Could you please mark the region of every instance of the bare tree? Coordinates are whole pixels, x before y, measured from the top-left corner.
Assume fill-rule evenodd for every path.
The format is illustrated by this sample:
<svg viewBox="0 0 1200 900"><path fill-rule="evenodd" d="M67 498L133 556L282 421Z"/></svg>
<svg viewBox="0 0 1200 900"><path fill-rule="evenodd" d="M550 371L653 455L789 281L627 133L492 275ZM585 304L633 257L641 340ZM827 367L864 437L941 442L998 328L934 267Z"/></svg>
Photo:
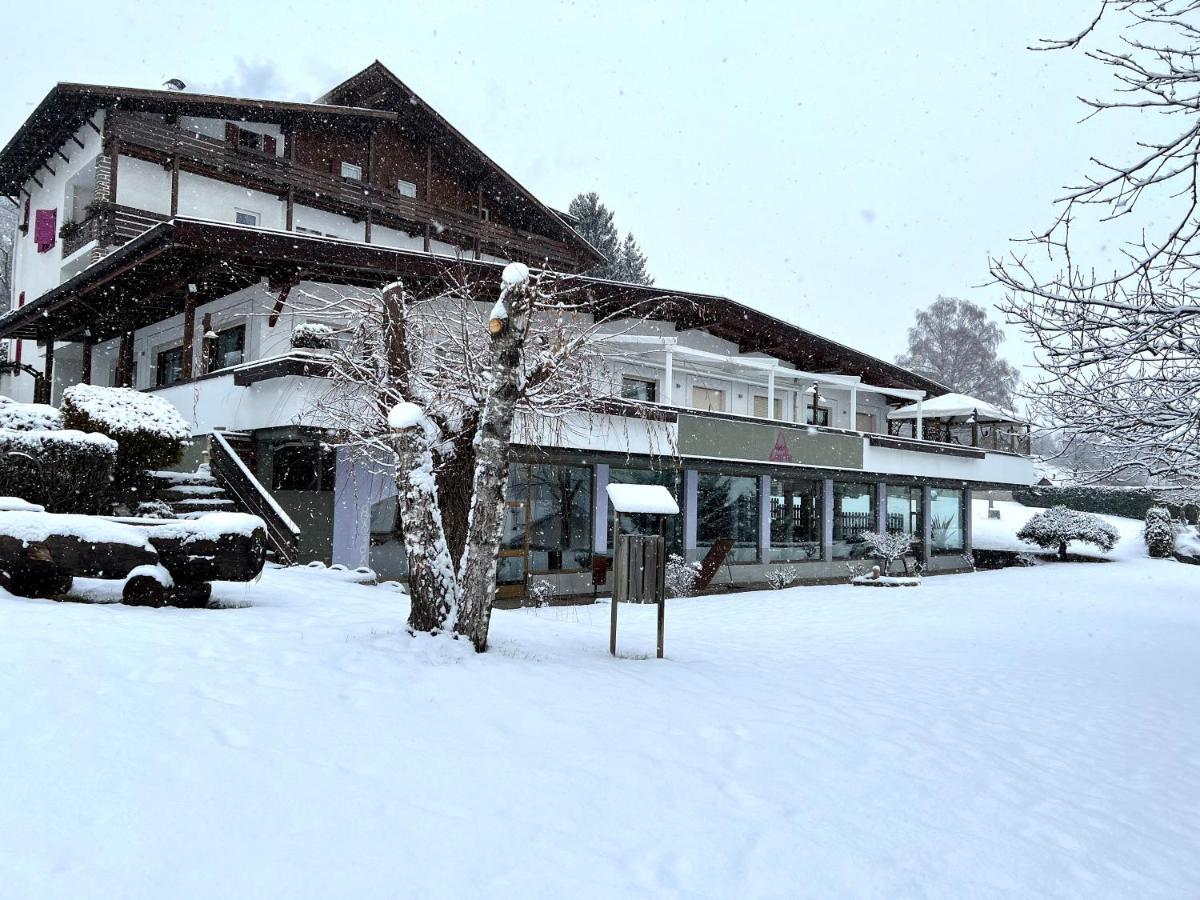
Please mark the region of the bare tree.
<svg viewBox="0 0 1200 900"><path fill-rule="evenodd" d="M570 429L589 430L590 419L614 399L616 380L610 365L623 333L665 298L642 297L599 308L582 280L547 272L532 274L519 263L506 268L499 299L491 308L479 299L486 287L449 267L443 277L408 290L399 282L380 291L297 292L290 306L308 320L328 325L338 339L329 356L330 386L305 416L340 431L343 443L381 465L393 465L410 572L411 628L422 631L452 630L471 639L478 650L485 649L495 588L496 562L512 447L517 431L524 443L546 443Z"/></svg>
<svg viewBox="0 0 1200 900"><path fill-rule="evenodd" d="M1197 0L1105 0L1094 17L1079 33L1066 39L1041 41L1037 50L1079 50L1112 72L1118 87L1111 97L1084 99L1090 115L1127 114L1140 136L1123 161L1091 160L1092 168L1081 184L1066 189L1051 227L1023 241L1025 248L991 261L992 275L1009 291L1003 309L1032 339L1046 376L1029 387L1036 412L1053 425L1100 448L1105 464L1089 476L1096 480L1139 470L1151 478L1193 483L1200 474L1200 306L1194 294L1200 262L1200 10ZM1100 261L1105 246L1118 246L1116 261Z"/></svg>

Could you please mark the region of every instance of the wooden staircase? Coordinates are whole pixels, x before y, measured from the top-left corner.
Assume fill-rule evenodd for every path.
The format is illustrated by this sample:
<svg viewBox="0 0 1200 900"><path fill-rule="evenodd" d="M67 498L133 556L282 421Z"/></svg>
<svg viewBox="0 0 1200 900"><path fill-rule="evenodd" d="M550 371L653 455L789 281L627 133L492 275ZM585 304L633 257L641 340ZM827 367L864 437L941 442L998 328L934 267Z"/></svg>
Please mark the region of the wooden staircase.
<svg viewBox="0 0 1200 900"><path fill-rule="evenodd" d="M300 529L254 475L254 444L250 436L243 433L217 430L209 436L208 482L197 482L194 487L216 487L221 493L194 493L180 501L188 509L200 513L217 509L239 510L259 516L266 524L269 552L282 565L296 564ZM229 505L209 506L224 503Z"/></svg>

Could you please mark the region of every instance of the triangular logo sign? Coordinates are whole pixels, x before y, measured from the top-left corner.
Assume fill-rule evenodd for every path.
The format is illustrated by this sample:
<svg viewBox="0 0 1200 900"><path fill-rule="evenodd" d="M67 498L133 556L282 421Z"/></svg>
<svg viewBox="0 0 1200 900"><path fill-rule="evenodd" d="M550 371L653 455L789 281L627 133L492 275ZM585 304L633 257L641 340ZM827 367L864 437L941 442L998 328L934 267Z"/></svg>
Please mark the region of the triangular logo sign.
<svg viewBox="0 0 1200 900"><path fill-rule="evenodd" d="M790 463L794 462L783 431L781 429L777 431L777 438L773 449L768 457L768 461L775 462L785 462Z"/></svg>

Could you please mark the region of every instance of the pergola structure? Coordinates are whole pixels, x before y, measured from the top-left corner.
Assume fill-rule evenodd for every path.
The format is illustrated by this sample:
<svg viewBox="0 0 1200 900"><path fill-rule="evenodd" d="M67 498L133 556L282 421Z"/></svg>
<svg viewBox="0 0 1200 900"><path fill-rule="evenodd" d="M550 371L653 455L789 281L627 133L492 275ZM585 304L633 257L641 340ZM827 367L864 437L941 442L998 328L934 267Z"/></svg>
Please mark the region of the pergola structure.
<svg viewBox="0 0 1200 900"><path fill-rule="evenodd" d="M922 404L914 404L892 411L889 415L889 433L898 436L908 436L904 431L915 428L920 432L919 420L925 419L923 433L918 435L926 439L978 448L1020 453L1027 456L1030 451L1030 424L1015 413L977 398L958 393L946 393Z"/></svg>
<svg viewBox="0 0 1200 900"><path fill-rule="evenodd" d="M205 373L192 370L198 317L206 304L262 282L277 296L272 319L283 309L290 291L302 281L377 288L400 278L413 290L455 284L468 294L484 298L495 292L502 264L454 258L360 242L178 217L155 225L63 283L0 318L0 338L39 340L45 347L43 391L48 392L53 376L55 342L83 343L81 381L90 384L92 346L119 337L117 385L131 385L134 331L176 315L183 314L183 379L187 381ZM676 329L700 328L736 344L741 354L765 353L796 366L799 371L771 365L768 377L800 378L822 383L856 385L913 399L946 391L943 386L892 364L821 337L720 296L673 291L571 275L559 275L563 288L577 292L579 307L599 315L650 318L671 322ZM739 356L737 361L762 367L768 361ZM847 368L861 375L842 375ZM209 330L202 320L200 335Z"/></svg>

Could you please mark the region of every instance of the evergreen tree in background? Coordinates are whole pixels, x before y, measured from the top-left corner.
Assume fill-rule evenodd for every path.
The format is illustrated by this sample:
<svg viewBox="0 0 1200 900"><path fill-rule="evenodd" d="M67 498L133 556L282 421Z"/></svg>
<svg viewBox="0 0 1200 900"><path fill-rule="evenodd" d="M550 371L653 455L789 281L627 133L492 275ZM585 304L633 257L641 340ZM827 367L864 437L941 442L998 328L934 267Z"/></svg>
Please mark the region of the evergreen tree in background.
<svg viewBox="0 0 1200 900"><path fill-rule="evenodd" d="M567 212L578 221L575 230L605 256L606 262L584 273L589 276L646 285L652 284L653 280L646 271L647 260L630 232L622 242L614 222L614 214L600 200L595 192L579 193L571 202Z"/></svg>
<svg viewBox="0 0 1200 900"><path fill-rule="evenodd" d="M999 325L989 319L986 309L972 302L952 297L939 297L927 309L917 311L915 325L908 330L908 352L896 358L898 364L962 393L1011 410L1020 378L1019 370L998 355L998 348L1005 338Z"/></svg>

